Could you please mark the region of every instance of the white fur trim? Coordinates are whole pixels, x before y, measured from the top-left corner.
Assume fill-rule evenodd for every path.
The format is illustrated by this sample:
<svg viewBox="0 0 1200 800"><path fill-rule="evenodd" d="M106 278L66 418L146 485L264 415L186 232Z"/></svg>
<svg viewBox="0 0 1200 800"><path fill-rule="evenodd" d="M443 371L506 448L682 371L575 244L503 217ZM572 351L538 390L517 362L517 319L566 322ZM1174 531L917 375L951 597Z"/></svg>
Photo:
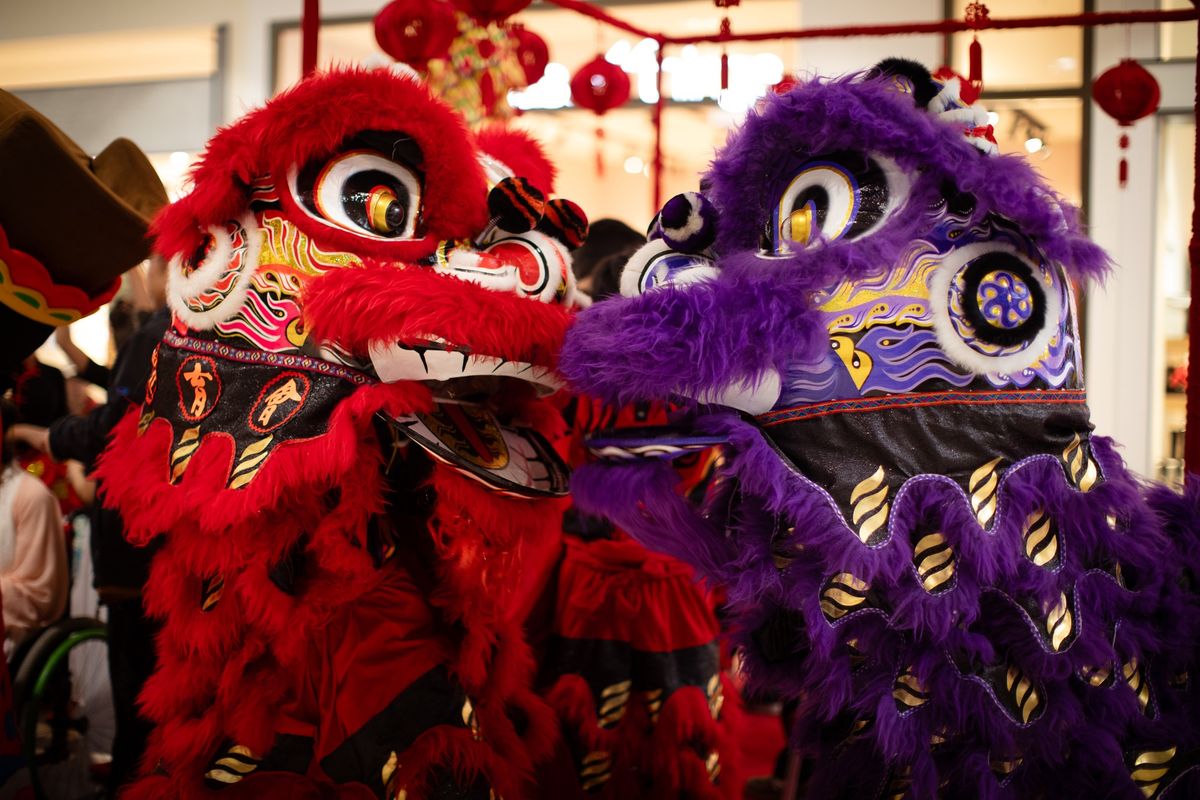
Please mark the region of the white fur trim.
<svg viewBox="0 0 1200 800"><path fill-rule="evenodd" d="M952 77L946 80L938 94L926 105L929 110L937 114L941 114L952 105L961 105L961 81L956 77Z"/></svg>
<svg viewBox="0 0 1200 800"><path fill-rule="evenodd" d="M189 327L195 330L207 330L235 315L242 307L252 278L257 271L261 246L261 234L256 217L247 211L237 222L244 230L246 242L245 257L237 279L226 298L216 306L206 311L198 312L188 307L186 300L208 289L224 272L233 252L233 243L223 226L210 226L207 231L213 240L213 246L194 270L185 276L182 255L172 258L168 266L167 302L172 312Z"/></svg>
<svg viewBox="0 0 1200 800"><path fill-rule="evenodd" d="M1042 286L1046 304L1043 326L1030 343L1018 352L998 357L987 356L970 347L955 331L950 319L949 302L949 289L954 276L968 263L988 253L1000 252L1012 255L1029 265L1036 279L1041 270L1019 254L1015 249L997 242L981 242L964 246L951 252L936 270L930 281L930 300L933 311L933 326L942 350L956 363L975 374L995 373L1008 374L1018 373L1038 360L1046 351L1050 341L1060 328L1062 311L1057 291Z"/></svg>
<svg viewBox="0 0 1200 800"><path fill-rule="evenodd" d="M665 234L670 234L675 240L684 240L700 232L703 225L703 218L700 213L700 207L699 196L691 191L684 194L689 204L690 210L686 223L681 228L673 228L663 225L662 229Z"/></svg>

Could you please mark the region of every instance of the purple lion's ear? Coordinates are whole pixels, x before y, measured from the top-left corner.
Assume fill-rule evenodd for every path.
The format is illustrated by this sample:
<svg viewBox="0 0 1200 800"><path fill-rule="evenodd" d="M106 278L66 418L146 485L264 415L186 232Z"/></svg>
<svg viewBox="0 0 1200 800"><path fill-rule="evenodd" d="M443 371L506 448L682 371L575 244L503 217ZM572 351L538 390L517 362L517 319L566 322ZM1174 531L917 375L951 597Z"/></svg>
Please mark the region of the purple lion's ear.
<svg viewBox="0 0 1200 800"><path fill-rule="evenodd" d="M938 93L941 87L934 80L929 70L918 62L900 58L888 58L880 62L868 71L866 77L870 79L891 77L895 82L898 91L912 95L915 105L923 111Z"/></svg>
<svg viewBox="0 0 1200 800"><path fill-rule="evenodd" d="M716 237L718 218L718 213L714 204L701 194L696 192L686 192L673 197L664 205L657 218L657 226L664 240L675 250L686 253L700 253L712 246Z"/></svg>

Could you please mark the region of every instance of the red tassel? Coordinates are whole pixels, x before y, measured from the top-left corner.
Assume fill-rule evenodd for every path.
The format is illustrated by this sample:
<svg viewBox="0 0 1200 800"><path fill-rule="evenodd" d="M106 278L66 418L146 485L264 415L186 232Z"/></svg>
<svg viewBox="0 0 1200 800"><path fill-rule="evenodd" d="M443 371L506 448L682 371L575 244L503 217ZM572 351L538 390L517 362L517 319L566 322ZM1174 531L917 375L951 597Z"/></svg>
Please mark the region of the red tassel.
<svg viewBox="0 0 1200 800"><path fill-rule="evenodd" d="M1128 177L1128 164L1124 152L1128 147L1130 142L1127 134L1122 133L1119 141L1119 145L1122 151L1123 151L1119 165L1119 184L1121 188L1125 188Z"/></svg>
<svg viewBox="0 0 1200 800"><path fill-rule="evenodd" d="M723 45L720 60L720 86L722 91L729 89L729 63L727 51ZM726 40L731 34L731 23L728 17L724 17L721 22L718 40Z"/></svg>
<svg viewBox="0 0 1200 800"><path fill-rule="evenodd" d="M596 171L598 176L602 177L604 174L603 144L605 136L603 126L598 124L596 131L597 144L596 145Z"/></svg>
<svg viewBox="0 0 1200 800"><path fill-rule="evenodd" d="M982 48L976 35L969 48L969 72L968 81L972 87L976 90L976 97L981 92L983 87L982 68Z"/></svg>

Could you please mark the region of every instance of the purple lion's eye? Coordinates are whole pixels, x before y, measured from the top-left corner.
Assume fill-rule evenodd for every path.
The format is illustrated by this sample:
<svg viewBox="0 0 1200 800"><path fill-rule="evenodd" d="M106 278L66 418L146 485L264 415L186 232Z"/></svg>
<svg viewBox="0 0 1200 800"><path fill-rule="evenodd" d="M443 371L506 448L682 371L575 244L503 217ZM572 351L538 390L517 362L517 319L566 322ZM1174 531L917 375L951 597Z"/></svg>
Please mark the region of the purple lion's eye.
<svg viewBox="0 0 1200 800"><path fill-rule="evenodd" d="M766 254L781 255L795 252L820 243L842 239L853 240L869 234L885 222L906 200L910 184L907 175L890 159L855 153L834 153L812 159L802 164L793 174L774 205L763 245Z"/></svg>

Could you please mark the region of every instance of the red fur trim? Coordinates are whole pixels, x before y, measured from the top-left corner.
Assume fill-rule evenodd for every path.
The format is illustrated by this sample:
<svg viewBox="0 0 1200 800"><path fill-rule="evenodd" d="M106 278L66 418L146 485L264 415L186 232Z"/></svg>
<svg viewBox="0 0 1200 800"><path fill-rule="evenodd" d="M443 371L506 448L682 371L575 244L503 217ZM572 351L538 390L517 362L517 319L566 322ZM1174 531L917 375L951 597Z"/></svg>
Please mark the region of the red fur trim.
<svg viewBox="0 0 1200 800"><path fill-rule="evenodd" d="M475 353L554 367L558 352L573 314L561 306L493 290L423 267L401 268L375 263L367 267L332 270L307 286L303 298L306 328L320 341L334 341L353 352L365 355L372 343L412 342L434 333Z"/></svg>
<svg viewBox="0 0 1200 800"><path fill-rule="evenodd" d="M160 213L151 227L159 251L166 256L190 255L202 244L205 228L236 218L247 206L247 187L256 179L271 175L287 205L286 173L293 166L334 153L348 136L363 130L400 131L412 137L421 147L425 160L422 216L428 236L421 244L379 242L327 227L295 212L289 217L322 248L373 254L385 259L410 260L430 253L438 240L471 236L487 222L486 183L462 118L434 96L423 83L385 70L341 69L307 78L222 130L210 141L198 166L192 172L195 190Z"/></svg>
<svg viewBox="0 0 1200 800"><path fill-rule="evenodd" d="M546 694L547 699L565 724L570 725L573 731L589 750L613 751L617 740L617 729L600 729L594 700L590 687L582 676L571 674L560 676L554 685Z"/></svg>
<svg viewBox="0 0 1200 800"><path fill-rule="evenodd" d="M365 386L339 405L331 417L328 433L314 440L282 443L272 451L249 486L235 490L225 488L232 456L232 440L220 435L204 437L179 485L168 482L167 470L170 428L164 420L155 420L141 437L137 434L138 410L131 411L115 429L109 447L101 458L97 474L103 483L102 494L106 505L121 509L129 540L143 545L164 531L175 529L182 524L202 524L206 530L219 530L238 525L273 510L314 521L322 516L325 490L338 486L345 492L364 485L378 494L378 449L368 422L377 410L399 415L432 409L431 392L418 383ZM255 555L263 555L262 529L248 531ZM290 536L265 553L277 556L290 542ZM382 503L377 496L361 512L379 511ZM211 549L211 541L198 542L200 549ZM227 553L236 558L235 548Z"/></svg>
<svg viewBox="0 0 1200 800"><path fill-rule="evenodd" d="M405 789L410 800L424 800L430 788L428 782L437 768L448 769L461 786L470 786L476 779L483 778L497 797L519 797L520 775L483 742L474 740L468 731L441 726L425 732L398 758L399 764L392 783L395 787Z"/></svg>
<svg viewBox="0 0 1200 800"><path fill-rule="evenodd" d="M480 149L505 165L518 177L526 178L547 196L553 195L556 169L546 156L539 141L525 131L498 124L493 124L484 127L476 133L476 138Z"/></svg>

